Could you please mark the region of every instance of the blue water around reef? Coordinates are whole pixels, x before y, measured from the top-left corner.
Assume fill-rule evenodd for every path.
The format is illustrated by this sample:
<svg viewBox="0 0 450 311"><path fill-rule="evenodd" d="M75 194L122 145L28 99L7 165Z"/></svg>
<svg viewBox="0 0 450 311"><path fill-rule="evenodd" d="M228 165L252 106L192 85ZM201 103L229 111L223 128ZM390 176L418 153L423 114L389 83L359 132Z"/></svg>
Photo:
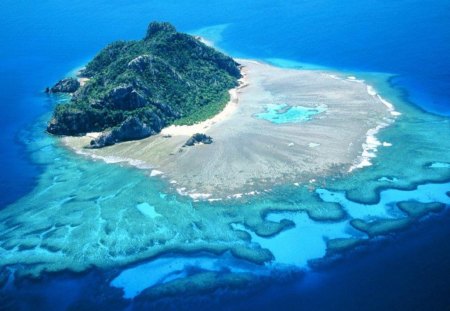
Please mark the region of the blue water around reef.
<svg viewBox="0 0 450 311"><path fill-rule="evenodd" d="M181 295L143 306L141 300L133 303L119 299L122 293L119 288L103 286L115 271L99 271L95 269L84 274L63 273L37 280L22 280L21 291L13 291L6 301L0 298L4 308L12 310L42 310L51 311L62 310L71 307L77 310L91 310L95 308L101 310L212 310L349 310L446 310L450 302L448 291L448 276L450 272L450 245L447 240L450 233L450 213L447 212L432 216L416 225L414 229L400 235L388 237L372 243L371 247L352 253L345 259L308 275L282 279L268 287L263 284L257 295L251 295L251 288L234 291L230 289L219 291L213 295L206 293L191 297Z"/></svg>
<svg viewBox="0 0 450 311"><path fill-rule="evenodd" d="M19 199L31 190L45 165L33 163L24 144L25 139L34 139L36 133L27 132L38 117L52 109L54 103L41 91L74 68L83 64L109 42L119 39L136 39L142 37L146 26L150 20L166 20L172 22L182 31L191 31L213 25L223 25L223 32L215 40L220 48L238 57L270 59L276 64L278 59L290 59L278 64L290 67L311 66L303 64L315 64L350 71L376 71L397 74L390 82L393 86L402 90L409 101L433 113L450 116L450 2L445 0L423 2L412 0L382 2L373 0L365 1L250 1L130 1L76 0L69 3L60 1L31 2L4 0L0 3L0 84L0 208ZM450 304L445 293L450 266L448 243L450 219L448 215L439 219L433 218L433 228L422 224L399 241L387 242L380 252L371 250L354 258L333 267L318 284L312 275L306 282L291 283L273 286L249 300L243 299L239 306L235 299L220 307L272 309L281 305L294 310L300 305L319 310L341 307L349 310L390 308L396 307L423 309L439 309ZM86 275L58 275L37 281L24 281L16 302L43 310L59 309L80 299L79 306L101 303L111 309L122 309L123 301L118 302L121 292L117 289L104 287L105 279L112 279L108 272L90 272ZM138 209L150 215L155 213L151 205L139 205ZM70 161L86 161L73 156Z"/></svg>
<svg viewBox="0 0 450 311"><path fill-rule="evenodd" d="M12 202L30 190L39 171L29 160L23 147L17 138L20 130L45 111L50 109L41 90L75 67L84 63L109 42L119 39L134 39L142 37L145 28L150 20L167 20L173 22L180 30L189 31L213 25L223 25L224 33L218 38L220 47L236 56L246 56L256 58L282 58L305 63L313 63L338 69L388 72L400 75L391 82L406 92L409 100L434 113L450 115L450 75L450 1L436 0L426 3L413 0L404 0L392 2L368 1L286 1L280 2L266 1L200 1L192 2L179 0L168 3L164 1L73 1L69 4L55 0L42 3L33 3L5 0L0 3L0 27L5 30L0 33L0 137L2 144L0 151L0 190L0 207Z"/></svg>
<svg viewBox="0 0 450 311"><path fill-rule="evenodd" d="M414 229L400 235L382 239L376 242L368 249L364 249L351 254L343 261L336 263L313 274L300 282L287 286L278 283L252 301L244 301L240 306L241 310L248 308L259 310L274 310L282 308L284 310L428 310L446 310L450 304L450 298L447 293L448 289L448 275L450 275L450 245L447 241L450 234L450 213L435 215L428 220L434 222L432 227L427 220L416 225Z"/></svg>
<svg viewBox="0 0 450 311"><path fill-rule="evenodd" d="M293 123L308 121L312 119L316 115L326 110L326 107L312 107L314 108L299 106L288 106L285 104L267 104L266 107L266 111L258 114L256 114L256 118L269 121L276 124Z"/></svg>

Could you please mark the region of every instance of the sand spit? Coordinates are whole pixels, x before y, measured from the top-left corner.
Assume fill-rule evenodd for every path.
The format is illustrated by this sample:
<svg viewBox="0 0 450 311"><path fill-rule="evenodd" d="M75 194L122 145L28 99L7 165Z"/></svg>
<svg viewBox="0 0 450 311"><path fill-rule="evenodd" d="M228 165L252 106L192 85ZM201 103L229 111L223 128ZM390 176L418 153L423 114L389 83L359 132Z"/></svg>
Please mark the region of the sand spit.
<svg viewBox="0 0 450 311"><path fill-rule="evenodd" d="M369 165L378 147L383 146L374 135L382 128L390 124L398 114L392 105L381 98L373 89L362 81L320 71L286 69L248 60L236 60L244 66L244 76L239 87L230 91L231 100L223 111L211 119L192 126L170 126L157 135L142 140L122 143L101 149L83 149L92 138L88 137L68 137L64 139L65 144L79 152L99 158L124 158L129 163L134 162L161 171L167 180L176 180L176 186L185 195L192 195L197 199L225 198L236 193L252 193L256 190L267 189L277 183L306 183L311 179L336 173L345 173L353 169ZM289 106L315 107L326 106L327 110L304 122L278 124L255 118L256 114L264 112L269 104L285 104ZM187 138L198 131L213 136L214 143L210 145L197 145L193 147L182 147Z"/></svg>

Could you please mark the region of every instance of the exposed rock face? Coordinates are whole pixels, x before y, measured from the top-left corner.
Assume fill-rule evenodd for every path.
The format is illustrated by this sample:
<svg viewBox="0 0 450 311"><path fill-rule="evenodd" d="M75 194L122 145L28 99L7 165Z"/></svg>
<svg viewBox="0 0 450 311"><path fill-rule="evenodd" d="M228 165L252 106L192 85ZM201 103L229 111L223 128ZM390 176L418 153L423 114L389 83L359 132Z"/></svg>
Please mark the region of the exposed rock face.
<svg viewBox="0 0 450 311"><path fill-rule="evenodd" d="M188 139L184 145L182 146L193 146L196 144L202 143L205 144L211 144L213 141L212 137L206 135L202 133L197 133L193 135L192 136L192 137Z"/></svg>
<svg viewBox="0 0 450 311"><path fill-rule="evenodd" d="M147 102L144 97L140 94L130 85L126 86L122 86L114 88L108 95L105 99L105 105L112 109L128 110L132 110L143 107L147 104Z"/></svg>
<svg viewBox="0 0 450 311"><path fill-rule="evenodd" d="M132 140L140 139L148 137L160 131L162 126L161 121L156 115L153 124L149 125L143 122L137 117L131 117L126 120L118 127L110 131L105 132L97 138L91 141L90 144L92 148L99 148L112 145L118 142Z"/></svg>
<svg viewBox="0 0 450 311"><path fill-rule="evenodd" d="M47 127L47 131L50 133L60 135L80 135L80 133L84 133L92 131L90 125L96 117L84 113L80 111L78 112L73 112L61 114L58 118L52 118Z"/></svg>
<svg viewBox="0 0 450 311"><path fill-rule="evenodd" d="M231 58L207 46L190 35L177 32L174 26L168 23L154 22L149 25L145 38L141 40L114 42L106 47L91 61L87 64L81 75L89 79L89 83L82 85L76 79L70 78L62 80L47 92L69 92L73 95L67 103L57 105L47 128L48 133L60 135L83 135L89 132L104 132L102 136L92 142L92 147L98 147L110 145L120 141L143 138L159 132L162 126L170 125L179 119L187 123L195 123L203 120L227 102L228 90L238 85L238 80L241 76L238 64Z"/></svg>
<svg viewBox="0 0 450 311"><path fill-rule="evenodd" d="M80 84L78 80L74 78L67 78L63 79L58 82L52 87L49 89L48 87L46 90L47 93L73 93L77 91L80 86Z"/></svg>
<svg viewBox="0 0 450 311"><path fill-rule="evenodd" d="M150 55L141 55L131 60L128 64L128 68L140 72L144 72L148 67L152 66L152 62L154 58Z"/></svg>

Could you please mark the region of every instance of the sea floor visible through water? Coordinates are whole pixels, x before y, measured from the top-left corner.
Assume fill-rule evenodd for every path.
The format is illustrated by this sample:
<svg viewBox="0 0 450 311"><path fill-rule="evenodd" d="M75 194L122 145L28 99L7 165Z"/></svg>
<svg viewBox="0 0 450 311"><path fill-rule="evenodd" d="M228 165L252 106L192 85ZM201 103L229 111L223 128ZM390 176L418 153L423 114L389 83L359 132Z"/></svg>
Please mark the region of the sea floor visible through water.
<svg viewBox="0 0 450 311"><path fill-rule="evenodd" d="M340 72L345 76L366 80L401 113L393 125L380 130L376 139L389 144L377 150L376 157L371 157L371 165L344 175L329 176L309 182L279 186L255 196L236 198L222 202L195 202L172 191L159 178L120 163L113 165L80 157L63 148L56 139L43 133L48 114L21 136L33 160L43 169L32 192L0 211L0 305L7 310L24 309L57 310L70 308L78 310L95 306L103 309L184 308L211 306L238 309L258 306L262 310L282 306L294 310L302 302L319 310L335 305L349 309L387 307L415 307L411 294L426 300L418 309L447 306L443 290L449 287L442 275L448 275L449 262L447 245L450 197L450 143L444 139L450 128L449 119L424 112L407 102L404 94L389 85L393 75L378 73ZM377 294L371 298L369 280L377 280ZM418 287L420 282L436 284L435 291ZM433 265L438 267L430 274L423 273ZM403 265L407 257L412 265ZM411 275L419 276L417 280L411 280Z"/></svg>

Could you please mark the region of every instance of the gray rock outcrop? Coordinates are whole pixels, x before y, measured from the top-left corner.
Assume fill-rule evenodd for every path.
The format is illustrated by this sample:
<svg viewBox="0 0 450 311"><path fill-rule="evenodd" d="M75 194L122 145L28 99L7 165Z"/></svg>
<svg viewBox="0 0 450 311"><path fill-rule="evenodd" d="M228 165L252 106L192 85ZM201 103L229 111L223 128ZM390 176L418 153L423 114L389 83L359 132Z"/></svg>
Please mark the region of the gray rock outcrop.
<svg viewBox="0 0 450 311"><path fill-rule="evenodd" d="M53 87L49 88L46 88L46 92L49 93L73 93L77 91L80 86L80 84L78 80L70 77L71 78L65 78L56 83Z"/></svg>
<svg viewBox="0 0 450 311"><path fill-rule="evenodd" d="M209 136L202 133L197 133L193 135L187 140L183 146L193 146L196 144L201 144L199 143L207 144L211 144L213 141L212 137Z"/></svg>
<svg viewBox="0 0 450 311"><path fill-rule="evenodd" d="M109 93L104 100L104 105L111 109L128 110L132 110L143 107L148 103L143 96L138 92L130 85L127 86L120 86L113 89Z"/></svg>
<svg viewBox="0 0 450 311"><path fill-rule="evenodd" d="M137 117L131 117L126 120L118 127L110 131L105 132L95 139L90 142L90 146L93 148L101 148L107 146L113 145L118 142L124 141L135 140L145 138L150 136L156 133L155 129L143 122Z"/></svg>

